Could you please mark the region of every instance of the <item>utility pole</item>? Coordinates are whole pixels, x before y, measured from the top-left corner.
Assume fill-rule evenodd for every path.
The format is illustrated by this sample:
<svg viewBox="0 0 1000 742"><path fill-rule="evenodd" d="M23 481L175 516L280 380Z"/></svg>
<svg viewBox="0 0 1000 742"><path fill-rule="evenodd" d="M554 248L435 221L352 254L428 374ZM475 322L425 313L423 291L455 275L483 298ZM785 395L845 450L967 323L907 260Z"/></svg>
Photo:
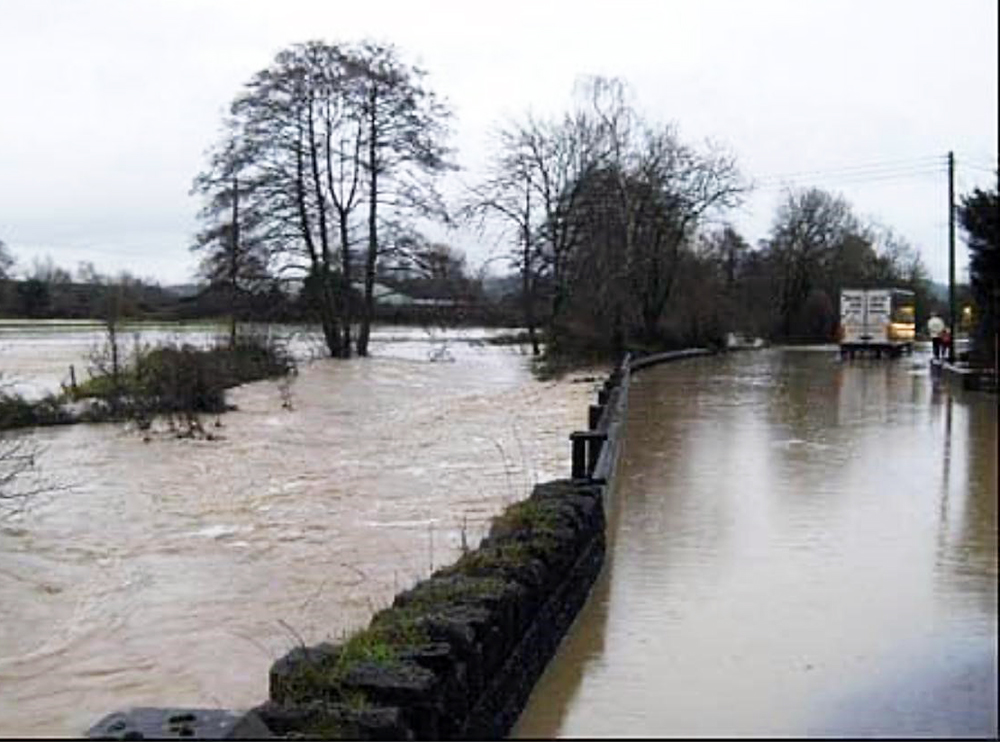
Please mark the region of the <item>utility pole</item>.
<svg viewBox="0 0 1000 742"><path fill-rule="evenodd" d="M954 193L954 152L948 151L948 218L949 240L949 322L950 342L948 348L948 362L954 364L955 360L955 347L957 343L956 328L956 312L955 259L955 216Z"/></svg>

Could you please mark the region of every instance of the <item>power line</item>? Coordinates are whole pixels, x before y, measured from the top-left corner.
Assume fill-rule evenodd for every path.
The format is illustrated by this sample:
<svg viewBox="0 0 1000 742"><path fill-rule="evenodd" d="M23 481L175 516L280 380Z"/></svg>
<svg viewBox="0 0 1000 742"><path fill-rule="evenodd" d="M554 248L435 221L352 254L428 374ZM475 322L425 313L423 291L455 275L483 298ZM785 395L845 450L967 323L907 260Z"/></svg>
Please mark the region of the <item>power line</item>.
<svg viewBox="0 0 1000 742"><path fill-rule="evenodd" d="M877 174L893 171L927 167L934 165L946 167L946 157L939 155L921 157L868 163L827 168L822 168L784 173L768 174L760 176L760 180L797 179L804 177L839 175L847 176L852 175Z"/></svg>
<svg viewBox="0 0 1000 742"><path fill-rule="evenodd" d="M893 171L877 172L869 174L861 173L838 176L834 175L792 178L762 182L754 182L753 186L755 190L770 190L807 185L842 186L860 184L899 181L930 176L939 177L946 172L946 167L938 166Z"/></svg>
<svg viewBox="0 0 1000 742"><path fill-rule="evenodd" d="M997 169L998 165L998 160L996 156L986 156L962 152L959 152L956 161L957 164L971 165L981 167L987 167L992 171Z"/></svg>
<svg viewBox="0 0 1000 742"><path fill-rule="evenodd" d="M871 183L888 182L927 177L941 177L946 171L946 167L941 164L926 164L916 166L889 168L874 170L861 170L853 172L817 172L812 175L802 175L794 177L759 179L752 180L752 184L755 189L764 190L811 186L835 187Z"/></svg>
<svg viewBox="0 0 1000 742"><path fill-rule="evenodd" d="M960 161L959 165L971 169L992 174L996 174L998 168L996 166L990 167L969 163L968 162L962 163Z"/></svg>

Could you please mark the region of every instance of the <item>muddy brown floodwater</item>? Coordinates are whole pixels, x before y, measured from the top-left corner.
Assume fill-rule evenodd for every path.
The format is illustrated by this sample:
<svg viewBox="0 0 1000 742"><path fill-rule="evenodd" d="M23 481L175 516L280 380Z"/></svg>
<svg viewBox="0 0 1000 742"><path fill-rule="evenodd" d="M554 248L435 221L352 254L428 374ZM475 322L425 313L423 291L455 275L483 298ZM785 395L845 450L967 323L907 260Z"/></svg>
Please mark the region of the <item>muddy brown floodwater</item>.
<svg viewBox="0 0 1000 742"><path fill-rule="evenodd" d="M527 495L533 482L568 475L570 430L583 426L594 382L535 382L521 349L484 345L482 332L442 333L381 329L373 339L373 358L344 362L320 361L305 365L292 386L293 410L285 410L274 382L253 383L230 392L239 410L220 417L219 441L178 440L162 434L145 443L139 433L111 424L46 429L29 434L43 449L38 462L49 481L65 488L37 500L24 516L0 523L0 736L38 735L75 736L110 711L144 705L249 707L265 699L269 664L295 645L339 638L343 631L366 624L371 614L433 568L457 559L463 540L473 547L483 535L489 518L508 504ZM53 330L41 339L24 332L7 334L6 370L23 381L37 371L53 385L95 338ZM25 343L59 349L52 364L41 363Z"/></svg>
<svg viewBox="0 0 1000 742"><path fill-rule="evenodd" d="M640 372L632 389L626 448L611 519L608 561L590 600L532 695L514 733L520 736L950 736L997 735L997 399L980 393L963 393L935 383L928 375L926 352L894 361L838 361L835 349L775 350L672 363Z"/></svg>

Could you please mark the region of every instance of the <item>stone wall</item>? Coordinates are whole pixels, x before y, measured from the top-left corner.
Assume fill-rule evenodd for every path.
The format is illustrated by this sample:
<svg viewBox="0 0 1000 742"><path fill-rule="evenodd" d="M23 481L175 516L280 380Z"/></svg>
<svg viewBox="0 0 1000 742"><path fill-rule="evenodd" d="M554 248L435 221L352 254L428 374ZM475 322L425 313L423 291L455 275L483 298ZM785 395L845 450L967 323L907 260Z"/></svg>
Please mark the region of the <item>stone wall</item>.
<svg viewBox="0 0 1000 742"><path fill-rule="evenodd" d="M274 734L330 737L415 739L502 738L518 717L535 683L582 606L604 560L605 525L600 486L583 481L559 480L536 486L528 499L513 505L496 518L481 546L395 598L393 606L375 615L368 628L339 644L296 649L274 664L270 678L270 701L254 710Z"/></svg>

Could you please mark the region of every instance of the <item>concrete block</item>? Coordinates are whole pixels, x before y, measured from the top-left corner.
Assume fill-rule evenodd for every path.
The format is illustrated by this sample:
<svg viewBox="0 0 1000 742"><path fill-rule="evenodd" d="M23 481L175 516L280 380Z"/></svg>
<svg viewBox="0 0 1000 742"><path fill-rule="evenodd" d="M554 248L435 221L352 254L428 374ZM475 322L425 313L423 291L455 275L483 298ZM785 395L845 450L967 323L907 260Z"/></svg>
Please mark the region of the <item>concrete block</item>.
<svg viewBox="0 0 1000 742"><path fill-rule="evenodd" d="M112 713L102 719L87 731L87 738L94 739L130 740L154 739L264 739L273 737L269 729L253 711L243 713L220 709L136 707L126 712Z"/></svg>

